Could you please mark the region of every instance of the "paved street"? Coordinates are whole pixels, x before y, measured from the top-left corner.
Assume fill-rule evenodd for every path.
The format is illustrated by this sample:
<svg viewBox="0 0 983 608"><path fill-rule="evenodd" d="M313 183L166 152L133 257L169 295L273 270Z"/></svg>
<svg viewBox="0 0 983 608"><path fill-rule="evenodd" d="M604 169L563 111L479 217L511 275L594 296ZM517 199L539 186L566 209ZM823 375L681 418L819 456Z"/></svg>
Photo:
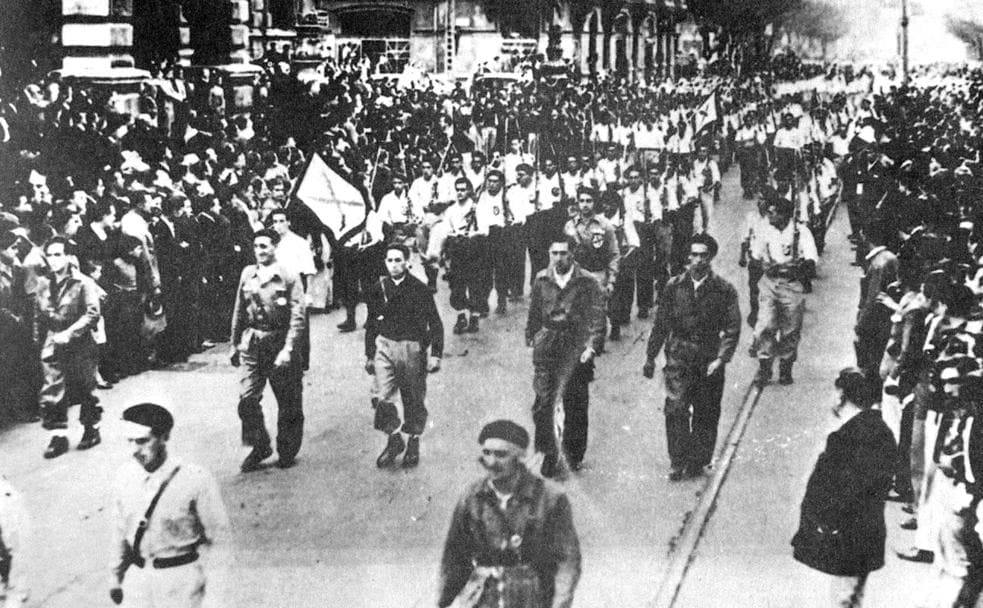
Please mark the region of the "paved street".
<svg viewBox="0 0 983 608"><path fill-rule="evenodd" d="M0 440L2 471L25 492L35 517L37 554L30 570L34 580L33 605L56 607L99 605L106 596L109 555L107 508L112 473L129 455L116 423L124 406L144 400L157 400L175 411L174 451L211 469L218 478L233 521L232 606L314 605L383 607L432 606L441 548L453 505L466 483L480 474L476 436L482 424L498 417L512 417L532 429L529 409L532 402L530 352L523 346L524 304L483 321L478 335L452 336L446 286L437 295L449 337L442 371L430 378L430 419L418 470L378 471L373 464L384 438L370 427L369 380L362 368L362 332L338 334L339 312L312 316L312 368L305 378L306 439L296 468L285 471L273 468L243 476L237 467L247 450L239 445L236 371L227 365L223 346L193 359L191 363L130 378L101 396L106 410L103 445L87 453L74 451L50 463L40 458L47 439L37 426L5 429ZM829 385L836 370L852 361L851 330L859 270L850 267L842 215L835 226L807 317L803 352L793 388L768 386L759 403L676 605L798 606L824 589L810 572L791 560L790 538L805 480L829 426ZM642 606L654 596L674 542L704 486L704 480L668 484L660 375L648 382L640 374L650 321L633 320L621 342L609 344L592 386L590 439L585 469L566 482L582 544L584 575L577 594L576 606ZM751 203L740 199L736 167L725 176L723 202L718 206L713 233L722 241L716 269L738 286L743 314L748 309L744 273L737 265L739 228ZM738 353L729 369L719 435L726 436L756 366L746 355L751 333L745 324ZM886 594L887 577L874 577L870 595Z"/></svg>

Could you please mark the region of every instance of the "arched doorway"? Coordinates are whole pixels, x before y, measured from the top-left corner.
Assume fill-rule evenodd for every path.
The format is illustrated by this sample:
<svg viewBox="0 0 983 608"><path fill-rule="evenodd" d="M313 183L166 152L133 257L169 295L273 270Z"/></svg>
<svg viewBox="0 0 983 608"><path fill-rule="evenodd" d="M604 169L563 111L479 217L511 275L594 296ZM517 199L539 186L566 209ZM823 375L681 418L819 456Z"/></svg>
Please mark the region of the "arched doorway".
<svg viewBox="0 0 983 608"><path fill-rule="evenodd" d="M383 3L360 3L349 7L341 8L334 11L341 29L341 34L337 41L337 48L344 49L369 58L378 71L388 73L401 72L410 60L410 38L412 23L412 10L400 5Z"/></svg>
<svg viewBox="0 0 983 608"><path fill-rule="evenodd" d="M581 34L581 73L585 74L596 75L603 50L601 21L602 17L600 9L595 9L588 14L584 22Z"/></svg>
<svg viewBox="0 0 983 608"><path fill-rule="evenodd" d="M133 29L133 45L132 50L135 67L147 70L159 67L165 62L177 60L180 47L180 32L181 8L179 0L139 0L133 3L132 25Z"/></svg>
<svg viewBox="0 0 983 608"><path fill-rule="evenodd" d="M622 10L613 20L611 31L608 68L613 71L619 76L623 77L627 76L632 72L634 67L632 63L633 54L632 41L634 34L631 16L626 10Z"/></svg>

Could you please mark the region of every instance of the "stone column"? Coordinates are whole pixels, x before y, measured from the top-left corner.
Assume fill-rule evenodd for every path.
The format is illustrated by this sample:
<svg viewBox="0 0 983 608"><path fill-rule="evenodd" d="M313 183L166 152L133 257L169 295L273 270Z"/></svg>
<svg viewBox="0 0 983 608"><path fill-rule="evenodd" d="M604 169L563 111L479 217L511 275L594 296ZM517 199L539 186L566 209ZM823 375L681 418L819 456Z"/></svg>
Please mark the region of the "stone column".
<svg viewBox="0 0 983 608"><path fill-rule="evenodd" d="M133 43L132 12L132 0L62 0L62 45L64 54L61 73L66 82L76 82L85 86L103 87L117 94L114 98L115 109L120 112L136 114L140 83L150 77L147 71L135 69L131 52Z"/></svg>
<svg viewBox="0 0 983 608"><path fill-rule="evenodd" d="M226 111L230 114L249 110L253 103L252 79L262 70L257 66L250 64L248 23L251 19L250 0L211 0L189 8L183 13L189 27L189 42L193 50L190 73L197 76L206 68L220 74L225 93Z"/></svg>

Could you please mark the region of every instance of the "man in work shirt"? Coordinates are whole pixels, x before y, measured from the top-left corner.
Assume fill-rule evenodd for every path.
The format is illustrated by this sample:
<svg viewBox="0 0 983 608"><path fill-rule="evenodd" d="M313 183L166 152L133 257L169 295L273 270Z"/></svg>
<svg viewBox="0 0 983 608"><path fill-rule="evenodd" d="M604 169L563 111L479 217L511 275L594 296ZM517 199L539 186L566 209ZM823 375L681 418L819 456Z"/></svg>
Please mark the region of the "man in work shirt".
<svg viewBox="0 0 983 608"><path fill-rule="evenodd" d="M557 399L562 399L564 418L563 428L559 434L564 454L571 469L579 470L586 450L588 426L589 382L593 380L594 357L602 351L606 332L605 297L595 277L576 263L572 252L576 241L571 237L559 235L549 247L551 265L537 275L533 285L525 333L526 343L533 351L535 401L533 407L533 419L535 423L535 449L544 454L541 472L544 477L552 477L560 473L560 455L554 417Z"/></svg>
<svg viewBox="0 0 983 608"><path fill-rule="evenodd" d="M81 403L79 420L84 429L78 448L86 450L102 442L98 427L102 410L98 405L99 401L93 394L96 384L96 373L98 362L98 348L92 335L101 315L98 288L94 281L80 272L69 260L69 241L63 237L55 236L44 245L44 254L52 273L52 280L46 283L37 296L36 328L35 333L42 345L41 356L44 380L40 395L40 406L42 414L42 427L52 432L50 442L44 453L45 458L54 458L67 452L69 444L67 436L67 409L74 403Z"/></svg>
<svg viewBox="0 0 983 608"><path fill-rule="evenodd" d="M807 226L793 221L793 203L787 199L775 196L768 203L769 224L762 227L760 238L756 238L751 256L760 261L764 275L760 282L759 315L755 328L752 350L760 365L756 378L758 384L766 384L772 376L772 360L777 357L780 361L780 384L793 383L792 368L796 358L804 311L804 283L813 273L818 258L813 238Z"/></svg>
<svg viewBox="0 0 983 608"><path fill-rule="evenodd" d="M661 293L642 373L647 378L653 378L655 359L665 343L666 365L664 370L666 396L665 411L668 449L671 461L670 480L675 481L700 475L713 458L723 390L725 365L731 360L739 339L741 322L737 294L733 286L712 271L711 263L718 250L717 241L707 234L697 234L690 239L689 262L686 272L671 279Z"/></svg>
<svg viewBox="0 0 983 608"><path fill-rule="evenodd" d="M293 466L302 441L303 433L302 385L303 370L300 352L306 313L303 290L299 278L276 261L275 250L280 236L274 231L266 228L254 234L253 245L257 264L245 267L240 278L233 316L231 364L236 367L242 364L238 412L242 425L242 442L253 449L240 465L243 472L258 470L263 460L272 455L271 439L264 423L261 401L266 382L270 382L278 404L277 465L283 469Z"/></svg>
<svg viewBox="0 0 983 608"><path fill-rule="evenodd" d="M167 446L174 423L173 417L167 409L157 404L142 403L125 409L122 416L134 460L120 470L114 486L111 513L114 550L111 563L110 597L115 604L122 604L125 590L126 605L147 608L198 608L202 606L224 606L224 572L227 566L227 551L224 547L228 535L229 519L216 482L212 475L200 466L183 461L169 453Z"/></svg>
<svg viewBox="0 0 983 608"><path fill-rule="evenodd" d="M388 436L387 444L375 463L380 468L390 467L405 449L402 466L408 468L418 466L420 437L424 430L428 414L425 404L427 374L439 371L444 341L443 326L432 294L424 283L407 271L409 251L403 244L394 243L387 246L385 262L388 275L372 286L366 294L368 313L365 335L366 372L375 377L372 400L375 411L374 427ZM403 416L401 420L395 402L397 392L402 403ZM410 437L404 442L402 432Z"/></svg>

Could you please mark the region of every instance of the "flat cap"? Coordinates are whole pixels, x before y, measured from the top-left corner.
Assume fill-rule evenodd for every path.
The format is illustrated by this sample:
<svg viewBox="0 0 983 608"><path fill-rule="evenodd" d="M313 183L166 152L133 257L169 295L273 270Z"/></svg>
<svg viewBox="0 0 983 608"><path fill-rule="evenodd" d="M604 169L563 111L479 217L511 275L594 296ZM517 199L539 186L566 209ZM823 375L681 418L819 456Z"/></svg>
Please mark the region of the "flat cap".
<svg viewBox="0 0 983 608"><path fill-rule="evenodd" d="M481 431L478 438L478 443L481 444L486 440L492 438L505 440L518 446L524 449L528 447L529 443L529 434L522 426L510 420L500 419L486 424Z"/></svg>
<svg viewBox="0 0 983 608"><path fill-rule="evenodd" d="M128 407L122 414L122 420L148 427L156 434L162 434L170 432L174 424L174 419L170 412L162 406L152 403L142 403Z"/></svg>

